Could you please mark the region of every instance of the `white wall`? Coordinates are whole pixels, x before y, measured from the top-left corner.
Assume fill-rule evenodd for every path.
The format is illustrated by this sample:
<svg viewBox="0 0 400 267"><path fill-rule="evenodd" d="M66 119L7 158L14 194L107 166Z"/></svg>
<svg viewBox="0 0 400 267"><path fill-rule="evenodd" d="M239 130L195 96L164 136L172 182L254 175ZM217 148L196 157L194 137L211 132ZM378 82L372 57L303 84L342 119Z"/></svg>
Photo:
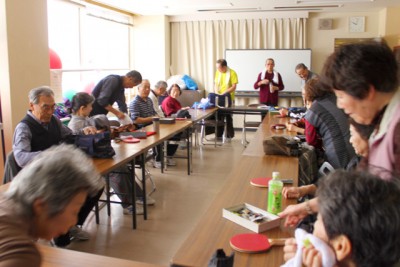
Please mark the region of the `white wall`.
<svg viewBox="0 0 400 267"><path fill-rule="evenodd" d="M133 67L141 73L144 79L149 79L153 86L157 81L169 78L170 52L170 46L169 21L167 16L139 16L134 18L133 39L134 47L132 57Z"/></svg>
<svg viewBox="0 0 400 267"><path fill-rule="evenodd" d="M307 29L308 33L307 45L312 51L312 70L316 72L320 72L326 59L334 50L334 38L367 38L382 37L384 34L380 32L380 26L382 22L380 19L380 12L369 12L347 13L341 12L343 13L311 13L307 23L308 27ZM350 33L348 30L348 20L350 16L365 16L366 20L365 27L366 31L361 33ZM318 21L322 18L329 18L333 19L333 30L318 30Z"/></svg>
<svg viewBox="0 0 400 267"><path fill-rule="evenodd" d="M29 90L38 86L50 84L49 60L49 55L47 25L47 0L0 0L0 85L5 139L7 151L11 151L11 141L14 129L17 123L24 117L29 106L28 97Z"/></svg>
<svg viewBox="0 0 400 267"><path fill-rule="evenodd" d="M320 72L326 59L334 51L334 38L365 38L384 37L391 46L398 45L400 33L400 7L397 8L389 8L378 11L366 12L308 13L310 14L298 13L299 17L308 17L307 27L308 35L307 44L308 48L312 49L312 69L317 72ZM151 76L157 79L163 71L159 69L165 63L165 76L169 77L169 56L170 52L169 43L169 35L170 37L168 17L160 16L145 16L135 18L135 54L133 58L138 69L145 73L152 69ZM366 16L366 31L362 33L350 33L348 30L348 20L350 16ZM207 15L200 16L177 16L169 18L171 21L182 20L195 20L224 19L226 18L207 17ZM318 30L318 21L322 18L329 18L333 19L333 30ZM249 14L241 13L239 14L229 14L230 19L239 19L245 17L255 17L258 15L250 12ZM159 62L161 57L162 64L157 65L155 64L148 65L147 63L154 59ZM147 39L146 41L140 40L143 38ZM165 38L165 43L162 38ZM288 14L283 15L288 16Z"/></svg>

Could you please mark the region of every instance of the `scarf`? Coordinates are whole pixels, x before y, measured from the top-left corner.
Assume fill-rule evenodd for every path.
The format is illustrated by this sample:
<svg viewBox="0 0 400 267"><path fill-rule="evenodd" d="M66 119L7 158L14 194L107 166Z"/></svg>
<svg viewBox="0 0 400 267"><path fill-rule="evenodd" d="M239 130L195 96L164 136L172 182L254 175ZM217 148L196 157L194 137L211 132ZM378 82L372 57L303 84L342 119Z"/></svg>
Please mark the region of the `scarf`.
<svg viewBox="0 0 400 267"><path fill-rule="evenodd" d="M274 73L273 80L272 79L273 83L278 84L279 84L279 76L278 72L274 71L272 72ZM265 68L261 73L261 77L260 77L262 81L265 77L265 75L267 71Z"/></svg>

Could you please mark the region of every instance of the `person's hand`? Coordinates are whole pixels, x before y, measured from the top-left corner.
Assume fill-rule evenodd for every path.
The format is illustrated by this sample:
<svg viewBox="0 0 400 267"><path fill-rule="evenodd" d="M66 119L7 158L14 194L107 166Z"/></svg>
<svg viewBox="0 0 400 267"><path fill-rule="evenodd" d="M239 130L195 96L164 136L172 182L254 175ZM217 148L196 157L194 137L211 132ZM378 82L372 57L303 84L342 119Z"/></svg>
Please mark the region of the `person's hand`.
<svg viewBox="0 0 400 267"><path fill-rule="evenodd" d="M295 238L288 238L285 242L284 249L283 247L284 255L284 260L285 262L293 258L294 258L295 255L297 250L297 244Z"/></svg>
<svg viewBox="0 0 400 267"><path fill-rule="evenodd" d="M82 129L84 135L96 134L97 133L97 129L95 127L91 126L88 126Z"/></svg>
<svg viewBox="0 0 400 267"><path fill-rule="evenodd" d="M264 79L259 82L259 87L261 85L265 85L269 84L270 81L268 79Z"/></svg>
<svg viewBox="0 0 400 267"><path fill-rule="evenodd" d="M305 218L308 214L305 208L305 203L300 203L302 204L291 205L287 206L285 210L278 214L278 216L282 218L286 218L284 225L286 227L293 227L297 225L301 220Z"/></svg>
<svg viewBox="0 0 400 267"><path fill-rule="evenodd" d="M182 110L189 110L190 108L188 105L187 107L183 107Z"/></svg>
<svg viewBox="0 0 400 267"><path fill-rule="evenodd" d="M288 116L288 109L284 108L282 108L279 110L279 114L282 116L286 116L284 117Z"/></svg>
<svg viewBox="0 0 400 267"><path fill-rule="evenodd" d="M118 119L123 120L125 118L125 114L122 112L117 113L116 115Z"/></svg>
<svg viewBox="0 0 400 267"><path fill-rule="evenodd" d="M302 258L303 264L304 265L308 267L322 267L322 256L320 252L314 248L315 247L311 245L308 247L303 248Z"/></svg>
<svg viewBox="0 0 400 267"><path fill-rule="evenodd" d="M284 187L282 191L282 195L286 198L298 198L302 196L301 193L300 187Z"/></svg>

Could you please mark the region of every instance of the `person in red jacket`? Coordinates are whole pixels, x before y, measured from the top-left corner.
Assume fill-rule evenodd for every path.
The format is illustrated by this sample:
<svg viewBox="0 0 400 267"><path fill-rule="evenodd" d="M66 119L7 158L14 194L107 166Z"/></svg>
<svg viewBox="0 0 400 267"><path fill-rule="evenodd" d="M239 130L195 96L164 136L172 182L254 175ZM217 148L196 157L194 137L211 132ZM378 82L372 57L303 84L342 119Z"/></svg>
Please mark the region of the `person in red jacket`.
<svg viewBox="0 0 400 267"><path fill-rule="evenodd" d="M169 96L162 102L162 109L165 115L168 117L174 114L178 113L179 110L187 110L191 107L182 107L180 103L176 98L180 96L182 92L178 84L174 84L169 88L168 92Z"/></svg>
<svg viewBox="0 0 400 267"><path fill-rule="evenodd" d="M260 89L260 103L270 106L278 106L278 91L284 90L284 86L281 75L276 71L274 69L275 64L273 58L267 58L265 65L265 69L258 75L257 80L254 84L254 90Z"/></svg>

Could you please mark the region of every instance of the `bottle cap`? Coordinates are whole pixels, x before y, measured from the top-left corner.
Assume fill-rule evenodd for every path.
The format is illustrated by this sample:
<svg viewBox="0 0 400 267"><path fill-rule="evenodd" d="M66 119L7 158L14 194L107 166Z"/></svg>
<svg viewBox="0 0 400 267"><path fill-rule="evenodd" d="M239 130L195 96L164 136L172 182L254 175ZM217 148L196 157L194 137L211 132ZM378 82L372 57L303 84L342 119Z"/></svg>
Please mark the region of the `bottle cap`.
<svg viewBox="0 0 400 267"><path fill-rule="evenodd" d="M276 171L272 173L272 176L273 180L280 179L280 172L276 172Z"/></svg>
<svg viewBox="0 0 400 267"><path fill-rule="evenodd" d="M153 121L159 121L161 119L158 117L153 117Z"/></svg>

